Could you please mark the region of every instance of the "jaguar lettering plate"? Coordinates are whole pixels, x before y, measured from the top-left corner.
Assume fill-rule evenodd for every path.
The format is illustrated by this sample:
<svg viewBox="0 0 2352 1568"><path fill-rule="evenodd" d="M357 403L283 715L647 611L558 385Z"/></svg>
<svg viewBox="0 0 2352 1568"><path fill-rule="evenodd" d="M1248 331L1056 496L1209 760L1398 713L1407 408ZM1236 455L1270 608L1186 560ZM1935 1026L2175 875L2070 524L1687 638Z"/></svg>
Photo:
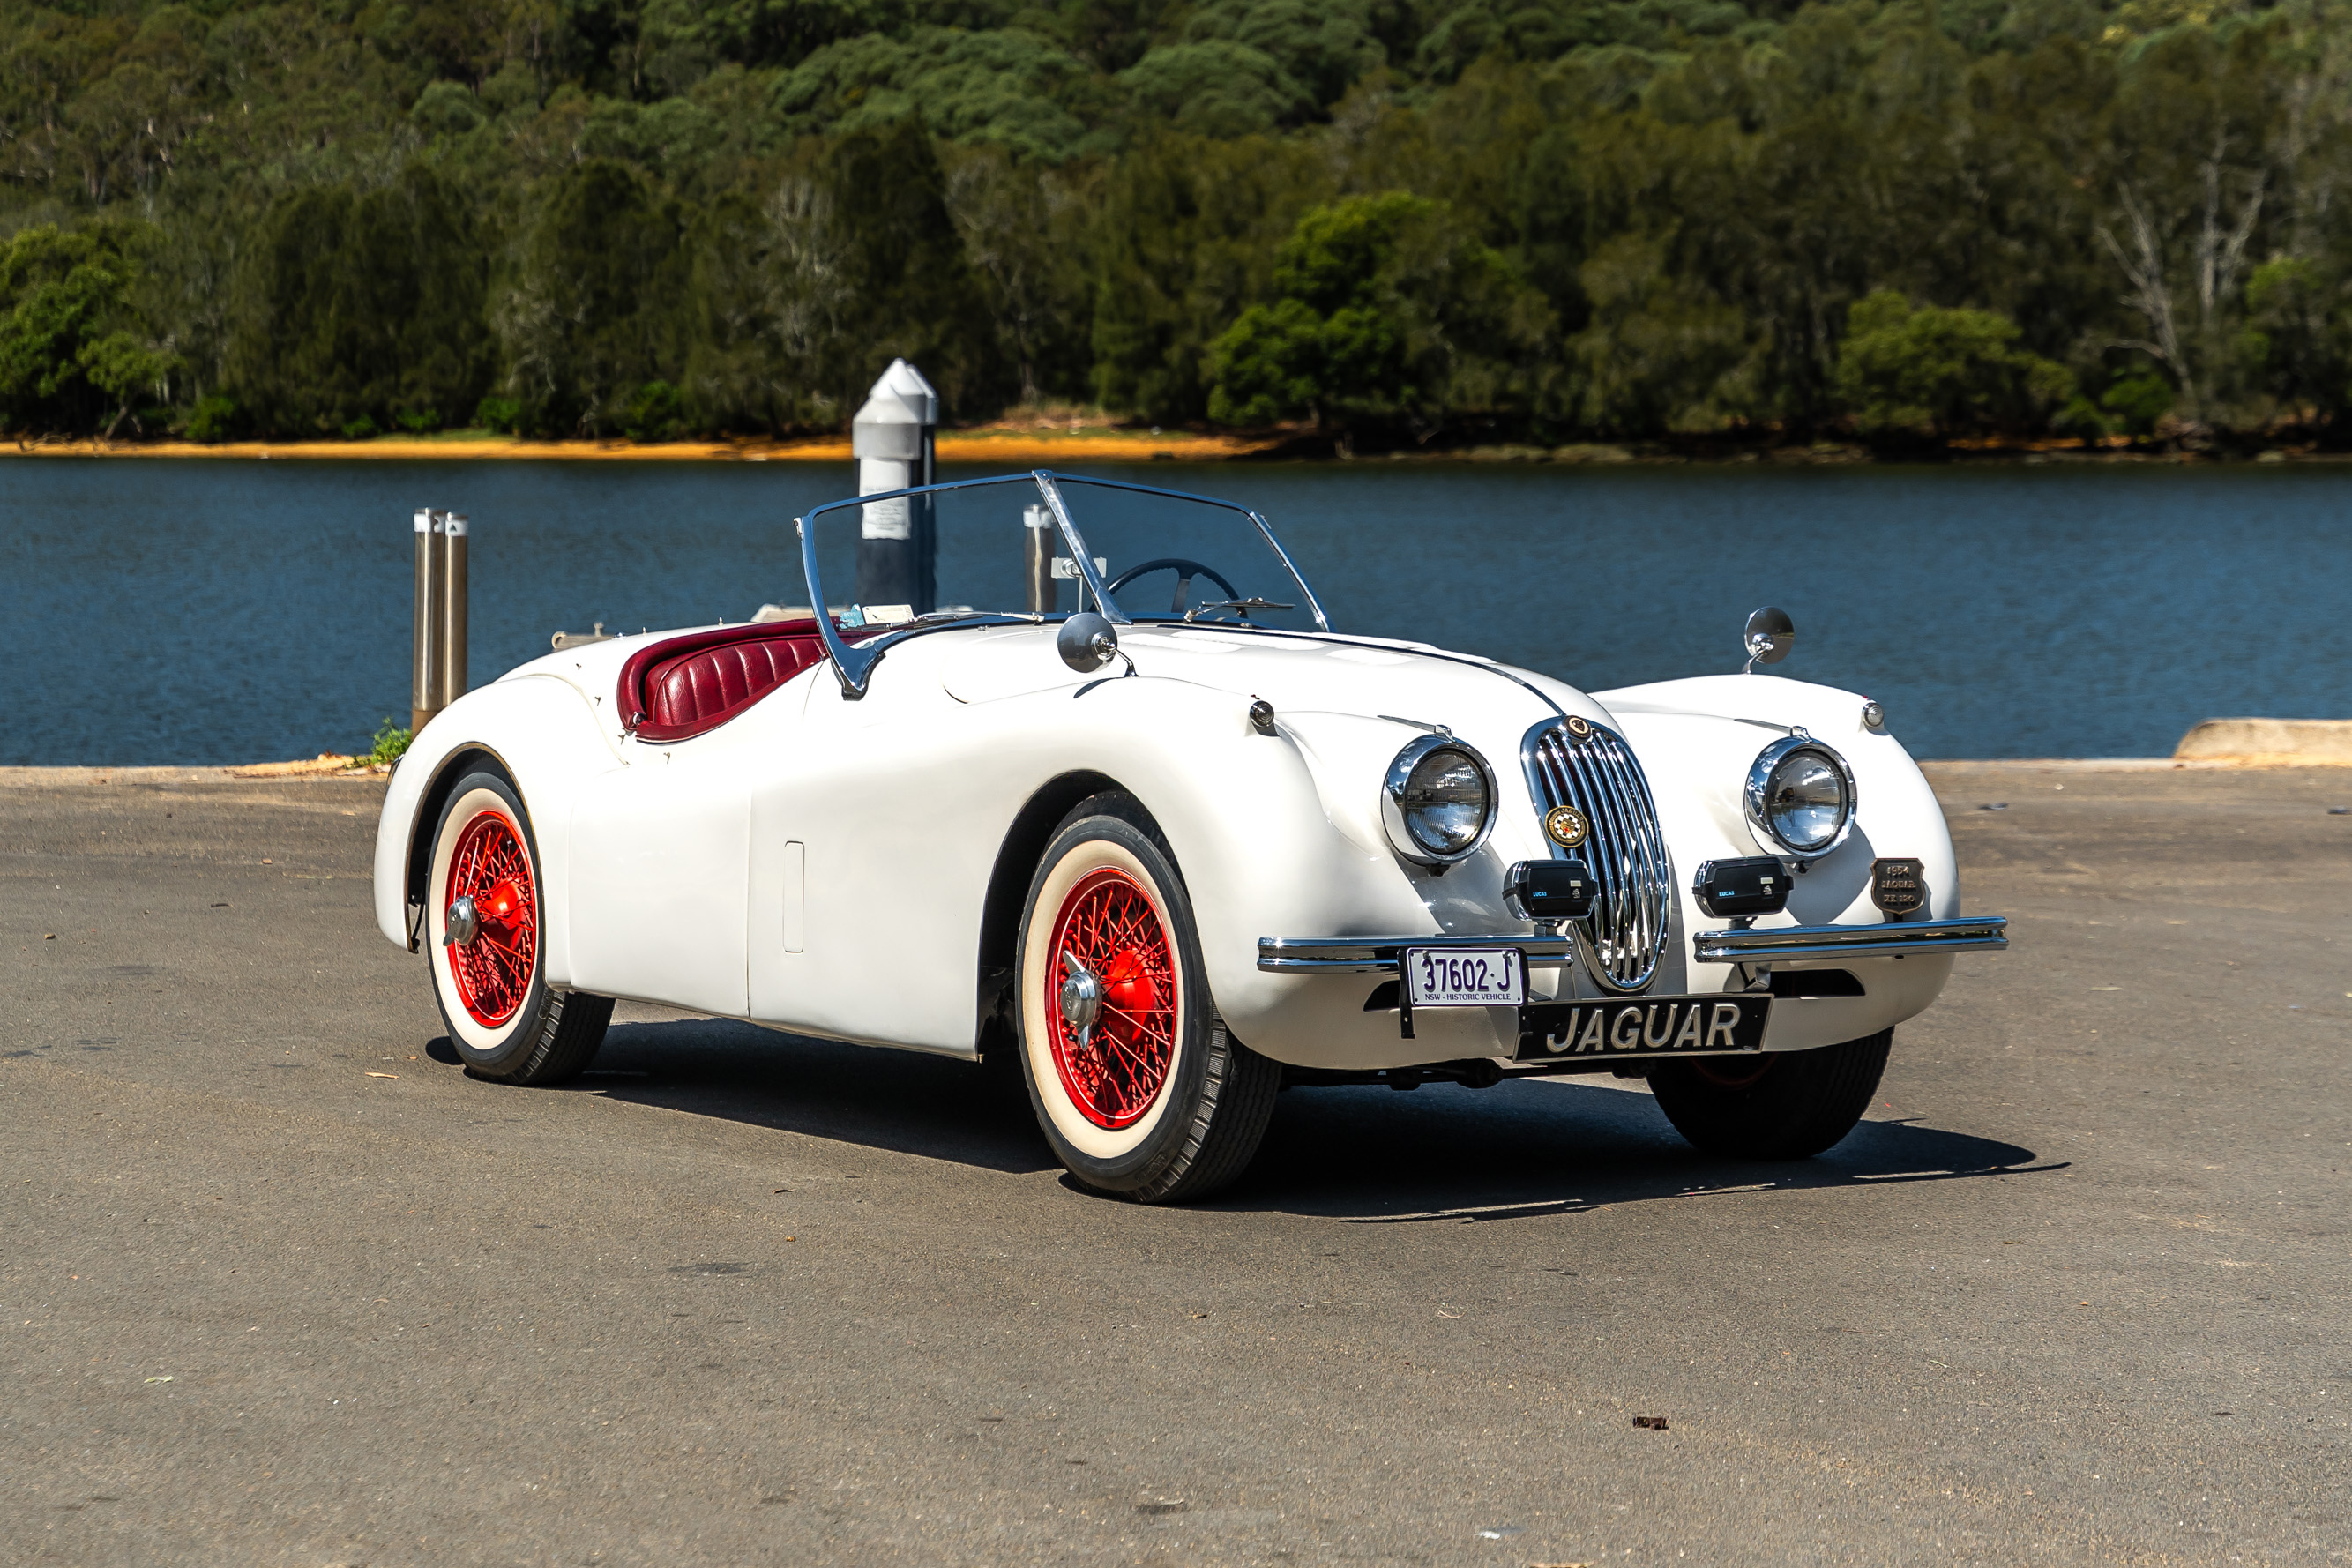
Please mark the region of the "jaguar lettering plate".
<svg viewBox="0 0 2352 1568"><path fill-rule="evenodd" d="M1762 994L1720 994L1530 1005L1521 1009L1521 1037L1516 1059L1522 1061L1604 1058L1623 1059L1762 1049L1771 998Z"/></svg>

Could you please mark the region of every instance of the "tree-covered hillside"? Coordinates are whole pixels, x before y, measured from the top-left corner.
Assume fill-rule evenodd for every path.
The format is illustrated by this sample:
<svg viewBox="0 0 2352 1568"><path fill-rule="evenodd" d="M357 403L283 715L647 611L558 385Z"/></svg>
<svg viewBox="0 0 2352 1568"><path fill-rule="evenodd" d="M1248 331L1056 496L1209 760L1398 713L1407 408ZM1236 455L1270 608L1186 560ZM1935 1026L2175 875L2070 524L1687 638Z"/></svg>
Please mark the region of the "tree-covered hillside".
<svg viewBox="0 0 2352 1568"><path fill-rule="evenodd" d="M1303 423L1362 447L1473 440L1855 431L1895 440L2004 433L2331 432L2352 393L2352 3L2025 0L1788 5L1770 0L863 0L0 1L0 424L17 433L356 434L486 424L531 434L749 432L838 426L890 355L915 359L964 420L1025 401L1077 400L1160 423Z"/></svg>

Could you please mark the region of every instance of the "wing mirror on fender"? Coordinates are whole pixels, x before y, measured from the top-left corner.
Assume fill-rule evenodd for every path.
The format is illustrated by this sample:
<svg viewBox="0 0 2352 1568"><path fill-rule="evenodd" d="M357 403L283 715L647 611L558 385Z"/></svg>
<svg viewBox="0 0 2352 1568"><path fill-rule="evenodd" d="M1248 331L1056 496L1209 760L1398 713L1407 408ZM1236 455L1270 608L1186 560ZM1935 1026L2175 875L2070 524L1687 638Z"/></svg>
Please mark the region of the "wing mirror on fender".
<svg viewBox="0 0 2352 1568"><path fill-rule="evenodd" d="M1090 612L1080 612L1068 616L1056 636L1056 650L1066 665L1079 673L1090 673L1100 668L1119 653L1117 628L1102 616Z"/></svg>
<svg viewBox="0 0 2352 1568"><path fill-rule="evenodd" d="M1792 648L1795 634L1792 621L1787 612L1776 606L1768 605L1755 609L1747 619L1743 644L1749 661L1744 673L1751 673L1757 664L1774 664L1786 658Z"/></svg>

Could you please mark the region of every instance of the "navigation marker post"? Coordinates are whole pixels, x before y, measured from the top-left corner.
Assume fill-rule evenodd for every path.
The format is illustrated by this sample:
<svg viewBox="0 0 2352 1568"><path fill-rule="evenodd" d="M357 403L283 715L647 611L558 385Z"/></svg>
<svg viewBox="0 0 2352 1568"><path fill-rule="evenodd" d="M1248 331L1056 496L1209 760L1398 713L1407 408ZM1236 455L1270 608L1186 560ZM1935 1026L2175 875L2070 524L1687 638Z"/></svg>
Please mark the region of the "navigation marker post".
<svg viewBox="0 0 2352 1568"><path fill-rule="evenodd" d="M916 367L897 358L874 385L853 420L853 446L861 496L935 483L938 395ZM936 608L936 520L931 498L912 496L864 506L856 564L856 599L862 605L905 605L918 616Z"/></svg>

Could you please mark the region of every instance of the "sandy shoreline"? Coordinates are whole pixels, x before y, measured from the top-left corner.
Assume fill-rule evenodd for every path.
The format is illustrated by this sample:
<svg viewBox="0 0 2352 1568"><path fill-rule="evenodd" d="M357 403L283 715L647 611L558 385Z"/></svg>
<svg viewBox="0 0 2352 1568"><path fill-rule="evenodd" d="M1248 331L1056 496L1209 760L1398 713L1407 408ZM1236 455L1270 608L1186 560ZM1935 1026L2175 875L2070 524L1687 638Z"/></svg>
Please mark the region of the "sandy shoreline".
<svg viewBox="0 0 2352 1568"><path fill-rule="evenodd" d="M2088 465L2333 464L2352 461L2352 453L2285 447L2252 453L2141 448L2114 441L2089 445L2069 438L2021 442L1955 440L1941 451L1884 452L1841 442L1699 450L1606 443L1573 443L1554 447L1511 444L1349 455L1314 449L1307 432L1282 430L1247 435L1002 424L940 433L939 460L1018 468L1081 461L1208 462L1276 456L1318 461L1582 466L1867 466L1882 463L1966 463ZM463 430L434 437L382 437L363 440L245 441L203 444L182 440L24 439L0 445L0 457L387 460L579 460L847 463L854 455L846 435L781 439L753 437L643 443L624 439L530 439Z"/></svg>
<svg viewBox="0 0 2352 1568"><path fill-rule="evenodd" d="M626 440L527 440L503 436L442 439L383 437L361 441L103 442L92 439L22 443L0 449L0 456L243 458L247 459L766 461L849 462L854 455L847 437L783 440L760 439L638 443ZM1030 466L1072 461L1215 461L1261 453L1276 444L1271 440L1192 434L1106 431L1064 433L1033 430L983 429L944 433L938 439L939 460Z"/></svg>

